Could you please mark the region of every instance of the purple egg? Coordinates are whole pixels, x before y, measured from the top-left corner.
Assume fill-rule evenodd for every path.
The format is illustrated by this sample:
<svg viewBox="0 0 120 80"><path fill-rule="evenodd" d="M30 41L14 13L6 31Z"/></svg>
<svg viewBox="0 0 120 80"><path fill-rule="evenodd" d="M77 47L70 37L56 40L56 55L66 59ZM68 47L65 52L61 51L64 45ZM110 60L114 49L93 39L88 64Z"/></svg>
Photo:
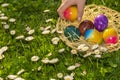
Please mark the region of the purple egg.
<svg viewBox="0 0 120 80"><path fill-rule="evenodd" d="M108 25L108 19L105 15L102 14L98 15L96 18L95 16L94 24L95 28L100 32L104 31L104 29L106 29Z"/></svg>

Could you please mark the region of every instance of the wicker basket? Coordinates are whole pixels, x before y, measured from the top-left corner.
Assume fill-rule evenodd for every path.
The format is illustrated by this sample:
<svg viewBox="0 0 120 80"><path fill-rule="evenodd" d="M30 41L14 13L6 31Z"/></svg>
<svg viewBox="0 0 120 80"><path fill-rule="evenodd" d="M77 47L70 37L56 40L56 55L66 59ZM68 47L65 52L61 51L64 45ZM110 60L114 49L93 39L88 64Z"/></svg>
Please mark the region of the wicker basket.
<svg viewBox="0 0 120 80"><path fill-rule="evenodd" d="M56 26L57 30L58 33L61 40L66 43L66 45L72 48L72 49L77 51L80 52L84 51L84 55L97 54L100 54L105 52L106 54L106 50L108 52L112 52L120 49L120 40L115 44L109 45L103 44L98 46L97 47L95 43L94 45L87 42L82 36L78 38L80 39L76 41L70 41L66 38L64 34L64 28L65 30L66 26L71 25L75 25L77 27L79 26L80 22L76 21L72 22L65 20L59 18ZM93 21L97 15L101 14L105 14L108 18L109 21L108 26L113 27L117 30L119 39L120 39L120 13L116 11L111 9L104 6L100 6L100 5L98 6L93 4L91 5L87 5L84 10L84 14L82 18L82 22L84 20L89 20ZM90 47L85 50L80 49L77 47L82 46L83 48L82 44L83 45L88 47ZM97 52L98 50L98 53Z"/></svg>

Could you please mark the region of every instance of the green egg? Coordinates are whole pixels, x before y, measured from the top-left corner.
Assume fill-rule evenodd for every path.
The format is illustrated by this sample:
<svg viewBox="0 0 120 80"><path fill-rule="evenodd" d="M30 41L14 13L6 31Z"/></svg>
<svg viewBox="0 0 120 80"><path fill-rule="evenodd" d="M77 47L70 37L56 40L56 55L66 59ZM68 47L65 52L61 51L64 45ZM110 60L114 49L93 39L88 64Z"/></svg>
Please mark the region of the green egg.
<svg viewBox="0 0 120 80"><path fill-rule="evenodd" d="M72 25L68 26L67 26L64 31L65 38L66 36L67 38L67 39L71 41L74 40L78 40L80 36L80 32L79 29Z"/></svg>

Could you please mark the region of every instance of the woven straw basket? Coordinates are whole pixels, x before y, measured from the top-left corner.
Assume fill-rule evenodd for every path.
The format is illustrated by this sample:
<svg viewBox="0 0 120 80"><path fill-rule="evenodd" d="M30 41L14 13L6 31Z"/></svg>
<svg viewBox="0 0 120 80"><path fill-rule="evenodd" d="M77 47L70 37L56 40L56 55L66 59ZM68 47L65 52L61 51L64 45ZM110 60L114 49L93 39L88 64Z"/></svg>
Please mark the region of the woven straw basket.
<svg viewBox="0 0 120 80"><path fill-rule="evenodd" d="M76 50L78 52L84 52L83 56L84 55L85 56L93 54L101 54L103 53L116 51L120 49L120 40L117 40L119 41L115 44L108 45L106 44L96 45L98 44L91 44L85 40L81 35L79 38L79 40L75 41L70 41L65 37L64 33L64 29L69 25L73 25L77 27L79 26L80 22L77 21L71 22L67 20L64 20L59 18L56 26L58 34L59 34L60 39L64 42L65 42L66 45L72 48L72 50ZM101 14L105 14L108 18L108 27L114 27L116 30L118 34L118 38L120 39L120 13L116 11L111 9L104 6L100 6L100 5L98 6L94 4L90 5L87 5L84 10L84 14L82 18L82 22L84 20L89 20L93 21L97 15ZM86 45L86 49L85 47Z"/></svg>

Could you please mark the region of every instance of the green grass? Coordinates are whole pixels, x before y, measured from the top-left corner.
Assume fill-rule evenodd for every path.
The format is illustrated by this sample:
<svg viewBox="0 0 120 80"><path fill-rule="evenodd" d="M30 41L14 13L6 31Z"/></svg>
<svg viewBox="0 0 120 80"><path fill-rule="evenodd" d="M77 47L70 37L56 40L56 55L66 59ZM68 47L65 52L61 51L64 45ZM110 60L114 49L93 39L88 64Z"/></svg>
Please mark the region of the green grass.
<svg viewBox="0 0 120 80"><path fill-rule="evenodd" d="M0 25L0 48L7 45L10 48L4 53L5 57L3 60L0 60L0 77L4 78L4 79L10 74L16 74L19 70L24 69L26 70L23 74L19 75L26 80L50 80L50 78L54 78L57 80L63 80L63 77L62 79L58 79L57 77L57 73L61 72L65 75L70 74L73 72L75 73L74 79L77 80L120 80L120 51L118 51L108 54L103 55L101 59L96 59L92 57L86 58L84 58L79 55L71 55L70 52L70 48L65 45L61 40L58 45L54 45L51 43L51 39L56 36L58 36L57 32L54 34L42 35L40 30L38 29L42 26L52 26L52 29L55 28L58 17L58 15L56 11L60 4L61 0L0 0L0 4L5 3L5 2L10 3L9 7L8 8L4 8L0 7L0 10L6 14L9 18L12 17L16 19L16 24L10 23L8 22L9 26L10 24L10 28L9 30L5 30L2 26L1 22ZM86 5L91 4L98 4L103 5L118 11L120 12L120 1L118 0L87 0L87 1ZM29 26L33 29L35 29L35 33L33 35L35 39L31 42L27 42L23 40L16 40L15 37L21 34L27 36L27 34L25 30L27 24ZM54 54L48 58L51 59L57 57L59 60L59 62L55 64L43 64L41 61L50 52ZM68 71L67 68L68 66L73 65L79 62L80 62L81 66L72 71ZM40 60L37 62L33 62L31 61L31 57L33 56L36 55L40 57ZM9 31L13 29L16 30L16 34L13 36L10 35ZM62 48L66 49L64 53L62 54L58 53L58 50ZM53 22L45 23L46 19L51 19L49 18L53 18ZM42 70L38 73L37 68L42 65ZM81 72L86 71L87 73L84 77L83 75L82 77ZM43 13L44 9L45 11L47 9L51 10L47 13ZM34 71L31 70L34 69Z"/></svg>

